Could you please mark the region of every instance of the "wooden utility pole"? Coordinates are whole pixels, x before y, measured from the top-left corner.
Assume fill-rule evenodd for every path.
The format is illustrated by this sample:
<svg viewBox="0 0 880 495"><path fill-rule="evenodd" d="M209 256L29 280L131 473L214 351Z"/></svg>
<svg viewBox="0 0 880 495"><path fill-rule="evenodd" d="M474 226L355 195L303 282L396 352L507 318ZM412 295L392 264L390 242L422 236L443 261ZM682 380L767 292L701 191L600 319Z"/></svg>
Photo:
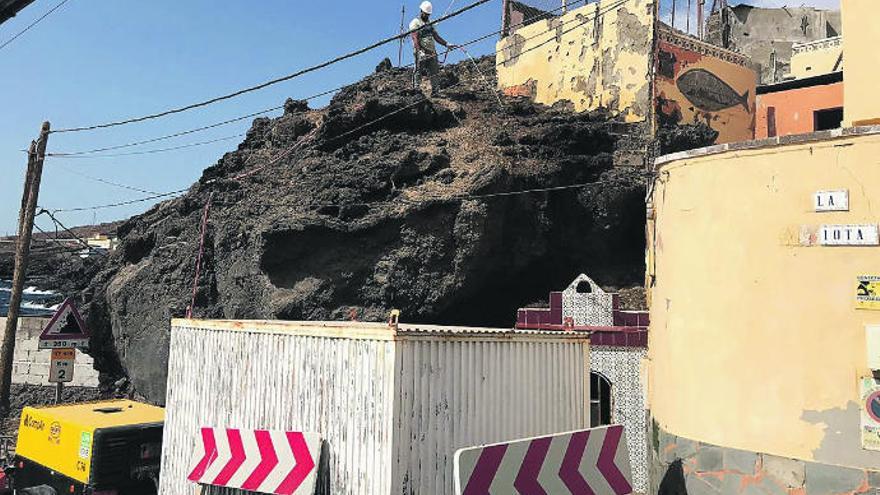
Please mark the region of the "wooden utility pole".
<svg viewBox="0 0 880 495"><path fill-rule="evenodd" d="M0 347L0 411L7 413L10 407L10 396L15 340L22 297L29 258L30 247L38 199L45 153L50 127L49 122L44 122L37 142L32 142L28 154L28 164L20 214L14 266L14 272L5 329Z"/></svg>

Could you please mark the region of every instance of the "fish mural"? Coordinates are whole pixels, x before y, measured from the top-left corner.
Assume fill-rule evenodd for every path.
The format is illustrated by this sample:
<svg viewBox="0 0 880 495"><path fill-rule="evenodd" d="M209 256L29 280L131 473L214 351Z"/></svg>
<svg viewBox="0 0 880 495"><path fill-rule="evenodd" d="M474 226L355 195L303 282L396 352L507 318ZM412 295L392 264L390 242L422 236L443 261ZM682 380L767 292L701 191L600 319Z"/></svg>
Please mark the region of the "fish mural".
<svg viewBox="0 0 880 495"><path fill-rule="evenodd" d="M689 70L681 75L675 82L680 92L696 107L704 111L715 112L740 105L748 112L750 112L749 99L750 90L741 95L733 88L724 81L708 70L697 68Z"/></svg>

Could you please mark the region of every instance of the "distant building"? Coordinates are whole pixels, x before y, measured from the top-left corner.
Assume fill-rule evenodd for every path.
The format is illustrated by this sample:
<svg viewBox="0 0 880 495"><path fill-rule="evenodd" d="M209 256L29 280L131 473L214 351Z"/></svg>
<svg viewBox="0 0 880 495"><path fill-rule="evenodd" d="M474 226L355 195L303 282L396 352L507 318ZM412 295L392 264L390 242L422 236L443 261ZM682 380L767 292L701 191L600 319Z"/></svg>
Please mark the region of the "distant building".
<svg viewBox="0 0 880 495"><path fill-rule="evenodd" d="M118 239L104 234L97 233L86 239L86 243L91 247L105 250L111 252L115 250L118 243Z"/></svg>
<svg viewBox="0 0 880 495"><path fill-rule="evenodd" d="M528 97L537 102L549 105L568 101L576 111L605 110L626 123L643 123L644 138L651 140L659 127L703 123L718 131L717 144L754 139L756 73L746 56L703 41L665 25L659 21L658 3L652 0L624 0L610 6L605 2L590 3L549 18L540 13L540 21L528 23L524 20L535 12L508 12L508 19L521 20L510 33L499 41L496 62L499 88L507 95Z"/></svg>
<svg viewBox="0 0 880 495"><path fill-rule="evenodd" d="M796 44L810 42L843 35L840 12L806 7L762 8L741 4L728 9L730 28L728 47L749 57L758 65L761 84L770 84L781 81L791 72L792 58ZM710 16L707 22L707 41L720 46L725 46L724 33L720 11Z"/></svg>

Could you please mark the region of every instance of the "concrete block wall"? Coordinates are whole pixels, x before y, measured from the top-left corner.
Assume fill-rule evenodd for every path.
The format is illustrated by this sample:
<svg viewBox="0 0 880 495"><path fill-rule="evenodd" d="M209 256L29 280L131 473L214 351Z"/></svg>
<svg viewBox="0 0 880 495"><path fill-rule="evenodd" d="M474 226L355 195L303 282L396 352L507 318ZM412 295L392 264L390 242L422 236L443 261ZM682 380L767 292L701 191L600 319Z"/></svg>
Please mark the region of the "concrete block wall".
<svg viewBox="0 0 880 495"><path fill-rule="evenodd" d="M13 363L13 369L12 382L19 384L48 385L51 350L38 350L38 337L50 319L39 317L24 317L19 319ZM93 367L93 359L85 353L77 351L74 369L74 380L66 384L71 386L98 387L98 373ZM5 328L6 318L0 316L0 328Z"/></svg>

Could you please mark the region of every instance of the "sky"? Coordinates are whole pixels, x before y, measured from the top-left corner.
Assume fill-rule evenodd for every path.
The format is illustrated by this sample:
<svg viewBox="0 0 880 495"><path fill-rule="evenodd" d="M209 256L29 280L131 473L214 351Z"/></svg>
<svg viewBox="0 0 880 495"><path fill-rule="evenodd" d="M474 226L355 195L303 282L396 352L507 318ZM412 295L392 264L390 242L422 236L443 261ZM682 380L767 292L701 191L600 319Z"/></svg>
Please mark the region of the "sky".
<svg viewBox="0 0 880 495"><path fill-rule="evenodd" d="M398 32L402 2L407 10L407 24L418 8L419 0L388 0L319 2L286 0L151 0L71 0L0 52L0 236L16 231L27 155L22 152L38 134L41 122L48 119L54 129L94 124L152 113L202 100L279 77L361 47ZM110 204L151 196L94 180L100 179L160 193L187 188L226 152L234 150L242 138L236 138L168 153L107 158L67 159L47 157L38 205L49 210ZM98 131L49 135L49 153L72 152L138 141L210 124L282 104L287 97L302 98L359 80L387 56L396 62L399 48L394 43L320 71L216 105L157 120ZM500 0L494 0L438 27L448 41L459 44L500 29ZM58 219L69 226L117 220L145 211L156 201L94 211L58 213ZM170 140L121 151L149 150L230 137L247 131L249 120ZM0 45L52 7L57 0L37 0L16 17L0 25ZM837 8L837 0L752 0L751 4L772 6L809 4ZM435 14L468 4L472 0L435 0ZM474 55L494 52L494 38L468 48ZM404 47L404 64L410 62L410 48ZM313 107L326 104L327 97L312 102ZM45 229L52 224L44 218L37 223ZM461 60L462 54L452 55L449 62Z"/></svg>

